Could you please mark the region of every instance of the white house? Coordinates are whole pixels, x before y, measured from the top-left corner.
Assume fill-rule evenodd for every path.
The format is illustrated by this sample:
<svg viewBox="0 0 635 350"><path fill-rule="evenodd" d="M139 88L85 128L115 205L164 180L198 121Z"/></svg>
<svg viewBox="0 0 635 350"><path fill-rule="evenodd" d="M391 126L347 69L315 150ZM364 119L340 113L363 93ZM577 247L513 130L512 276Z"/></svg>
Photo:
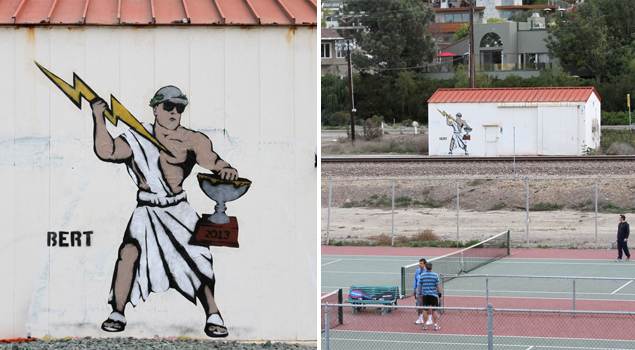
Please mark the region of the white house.
<svg viewBox="0 0 635 350"><path fill-rule="evenodd" d="M482 89L439 89L428 101L429 129L429 156L463 155L478 156L543 155L581 155L586 148L597 148L600 144L600 121L601 99L594 87L560 87L558 88L504 88Z"/></svg>

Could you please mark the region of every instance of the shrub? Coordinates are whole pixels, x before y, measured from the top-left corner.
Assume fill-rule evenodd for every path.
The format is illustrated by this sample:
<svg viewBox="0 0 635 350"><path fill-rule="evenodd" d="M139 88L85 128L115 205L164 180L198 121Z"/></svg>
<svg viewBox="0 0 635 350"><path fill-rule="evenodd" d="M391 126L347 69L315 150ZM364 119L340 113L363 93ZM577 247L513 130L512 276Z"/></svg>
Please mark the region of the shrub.
<svg viewBox="0 0 635 350"><path fill-rule="evenodd" d="M410 119L406 119L402 121L402 124L404 127L408 127L412 126L412 120Z"/></svg>
<svg viewBox="0 0 635 350"><path fill-rule="evenodd" d="M382 116L374 115L369 119L372 121L376 124L381 126L381 123L384 122L384 117Z"/></svg>
<svg viewBox="0 0 635 350"><path fill-rule="evenodd" d="M631 155L635 154L635 148L632 146L626 143L622 142L616 142L611 144L611 145L606 151L607 154L616 155Z"/></svg>
<svg viewBox="0 0 635 350"><path fill-rule="evenodd" d="M607 111L601 111L601 125L629 125L629 119L628 112L624 111L611 112Z"/></svg>
<svg viewBox="0 0 635 350"><path fill-rule="evenodd" d="M553 211L562 209L565 206L555 203L545 203L541 202L529 208L530 211Z"/></svg>
<svg viewBox="0 0 635 350"><path fill-rule="evenodd" d="M380 141L383 137L380 126L371 119L368 119L364 121L363 120L362 125L363 131L361 135L357 134L365 140L369 141L373 140Z"/></svg>
<svg viewBox="0 0 635 350"><path fill-rule="evenodd" d="M350 121L350 114L345 111L339 111L330 115L327 119L330 125L339 125L337 126L347 125Z"/></svg>

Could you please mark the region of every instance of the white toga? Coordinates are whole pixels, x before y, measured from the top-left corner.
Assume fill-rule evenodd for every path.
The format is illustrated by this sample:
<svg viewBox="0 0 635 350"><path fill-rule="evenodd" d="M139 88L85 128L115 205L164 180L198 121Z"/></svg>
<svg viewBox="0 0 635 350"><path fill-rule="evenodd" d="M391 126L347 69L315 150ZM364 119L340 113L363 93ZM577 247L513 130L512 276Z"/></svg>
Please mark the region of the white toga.
<svg viewBox="0 0 635 350"><path fill-rule="evenodd" d="M466 143L464 142L462 133L460 128L457 122L449 118L448 118L452 124L453 130L453 134L452 138L454 141L453 147L449 150L451 151L459 147L463 149L467 148L466 147Z"/></svg>
<svg viewBox="0 0 635 350"><path fill-rule="evenodd" d="M136 306L141 298L145 301L150 292L164 292L170 287L176 289L189 300L196 304L196 292L202 284L213 282L214 278L211 253L208 247L192 245L188 243L192 235L199 216L186 200L185 191L175 195L164 177L159 164L159 151L157 147L131 129L122 135L132 149L132 161L151 191L139 190L137 199L138 204L133 213L124 236L124 243L132 242L140 247L139 263L134 278L130 298L131 305ZM140 184L137 176L128 163L128 171L135 183ZM144 126L152 135L153 126L144 122ZM113 298L113 291L111 290L110 302Z"/></svg>

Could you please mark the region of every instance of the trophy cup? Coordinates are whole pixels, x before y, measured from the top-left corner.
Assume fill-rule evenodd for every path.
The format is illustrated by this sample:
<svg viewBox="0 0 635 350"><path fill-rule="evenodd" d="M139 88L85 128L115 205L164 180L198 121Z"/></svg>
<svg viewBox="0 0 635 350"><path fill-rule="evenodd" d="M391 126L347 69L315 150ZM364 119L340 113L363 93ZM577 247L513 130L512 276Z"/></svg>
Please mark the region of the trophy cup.
<svg viewBox="0 0 635 350"><path fill-rule="evenodd" d="M206 246L222 246L238 248L238 225L236 217L231 217L225 214L226 208L225 203L239 198L247 192L252 182L243 178L239 178L236 180L224 180L220 176L211 174L198 173L197 178L202 191L211 199L217 203L213 214L202 214L202 218L198 221L193 235L190 240L190 244Z"/></svg>

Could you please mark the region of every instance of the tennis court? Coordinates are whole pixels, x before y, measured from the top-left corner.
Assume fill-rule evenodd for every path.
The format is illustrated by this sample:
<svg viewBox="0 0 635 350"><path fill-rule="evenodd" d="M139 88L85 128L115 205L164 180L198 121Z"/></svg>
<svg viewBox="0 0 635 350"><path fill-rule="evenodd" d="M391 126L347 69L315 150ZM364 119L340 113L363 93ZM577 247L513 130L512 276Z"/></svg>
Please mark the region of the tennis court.
<svg viewBox="0 0 635 350"><path fill-rule="evenodd" d="M472 310L446 310L439 320L442 329L438 331L422 330L420 325L415 325L416 314L414 310L397 308L385 316L371 308L353 315L350 307L343 307L343 322L330 329L330 349L385 349L388 345L392 349L426 348L443 349L487 349L488 320L485 309L489 303L493 305L493 318L496 349L635 349L635 317L623 312L635 312L635 262L615 262L616 251L594 250L576 250L510 249L509 256L475 269L459 277L443 282L443 306L453 308L476 308ZM450 253L458 249L371 247L339 247L323 246L322 251L322 294L341 288L344 300L348 297L349 285L398 286L406 298L398 301L398 306L413 307L412 278L403 286L401 267L415 263L422 257L428 259ZM577 310L574 312L560 312L556 310Z"/></svg>

